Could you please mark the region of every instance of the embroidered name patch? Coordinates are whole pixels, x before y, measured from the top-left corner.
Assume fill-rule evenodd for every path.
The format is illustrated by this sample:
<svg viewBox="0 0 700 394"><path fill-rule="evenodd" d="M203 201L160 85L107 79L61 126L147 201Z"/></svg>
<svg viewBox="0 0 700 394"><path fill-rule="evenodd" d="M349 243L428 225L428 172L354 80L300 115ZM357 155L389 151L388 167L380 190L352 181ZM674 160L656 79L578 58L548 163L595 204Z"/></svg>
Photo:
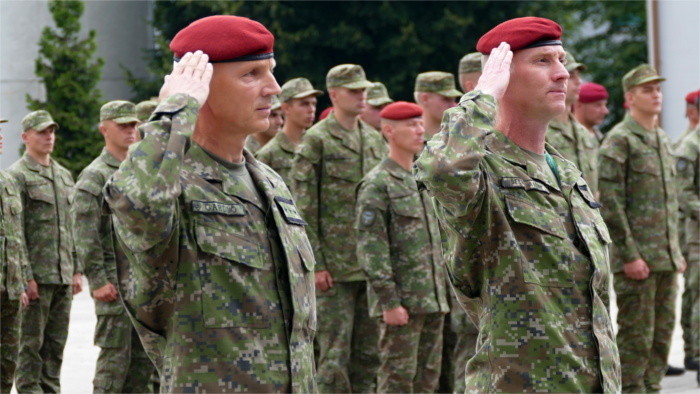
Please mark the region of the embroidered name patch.
<svg viewBox="0 0 700 394"><path fill-rule="evenodd" d="M308 225L301 217L292 201L288 199L282 197L276 196L274 199L286 221L291 224L300 225Z"/></svg>
<svg viewBox="0 0 700 394"><path fill-rule="evenodd" d="M246 212L242 204L238 203L227 203L203 201L192 201L192 211L200 213L207 213L220 214L230 216L245 216Z"/></svg>

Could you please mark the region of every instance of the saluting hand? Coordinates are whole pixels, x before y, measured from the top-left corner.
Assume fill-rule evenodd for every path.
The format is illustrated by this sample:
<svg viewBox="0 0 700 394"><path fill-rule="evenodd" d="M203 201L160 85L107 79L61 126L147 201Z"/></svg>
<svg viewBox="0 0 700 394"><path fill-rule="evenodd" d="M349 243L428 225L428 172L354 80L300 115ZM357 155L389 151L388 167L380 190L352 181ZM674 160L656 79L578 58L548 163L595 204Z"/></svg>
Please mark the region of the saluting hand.
<svg viewBox="0 0 700 394"><path fill-rule="evenodd" d="M159 98L162 100L172 95L179 93L184 93L193 97L202 105L207 99L209 92L209 85L213 72L213 67L209 60L208 56L199 50L193 53L189 52L185 54L179 62L175 64L172 73L166 76L164 83L160 91Z"/></svg>
<svg viewBox="0 0 700 394"><path fill-rule="evenodd" d="M510 49L510 45L503 41L497 48L493 49L486 62L483 67L482 73L474 90L479 90L486 94L488 94L499 100L503 97L508 86L510 78L510 71L513 53Z"/></svg>

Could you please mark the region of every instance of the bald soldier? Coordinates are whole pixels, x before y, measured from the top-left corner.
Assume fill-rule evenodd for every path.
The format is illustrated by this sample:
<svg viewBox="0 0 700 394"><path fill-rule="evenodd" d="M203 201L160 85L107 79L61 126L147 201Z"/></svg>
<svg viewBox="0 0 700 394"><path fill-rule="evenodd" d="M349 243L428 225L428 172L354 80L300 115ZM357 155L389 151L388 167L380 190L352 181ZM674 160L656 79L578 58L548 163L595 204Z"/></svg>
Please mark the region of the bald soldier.
<svg viewBox="0 0 700 394"><path fill-rule="evenodd" d="M353 64L341 64L329 69L326 78L326 86L334 109L327 117L306 131L296 151L292 169L294 194L298 201L301 215L309 224L307 231L316 256L315 278L319 325L316 338L319 352L317 363L318 371L317 380L320 392L374 392L376 388L376 375L379 364L377 351L380 321L369 316L368 310L366 273L356 257L356 236L354 227L356 199L355 190L361 179L382 160L386 153L386 145L378 132L358 118L366 106L366 89L371 86L361 66Z"/></svg>
<svg viewBox="0 0 700 394"><path fill-rule="evenodd" d="M272 107L270 117L270 125L267 130L250 135L246 138L245 147L250 153L254 154L261 148L274 138L275 135L279 134L282 130L284 122L283 113L281 109L281 103L277 96L273 96Z"/></svg>
<svg viewBox="0 0 700 394"><path fill-rule="evenodd" d="M100 110L99 131L105 139L105 146L100 155L87 166L78 177L72 210L77 257L83 267L89 283L97 317L94 340L94 344L101 349L97 361L93 382L94 392L107 393L136 392L151 392L150 377L155 368L145 352L138 336L121 302L117 288L117 259L126 259L123 252L115 242L110 215L103 213L103 188L109 178L117 169L126 156L129 146L138 140L136 105L127 101L118 100L105 103Z"/></svg>
<svg viewBox="0 0 700 394"><path fill-rule="evenodd" d="M450 73L439 71L431 71L419 74L416 79L414 90L414 97L415 101L423 110L423 119L425 130L425 138L428 142L439 130L443 114L446 110L455 106L455 99L463 94L455 88L454 76Z"/></svg>
<svg viewBox="0 0 700 394"><path fill-rule="evenodd" d="M570 75L567 86L566 99L567 112L557 115L550 123L546 137L546 141L567 159L575 164L583 174L583 176L594 195L597 194L598 177L597 168L597 153L598 145L597 141L576 119L570 110L578 99L581 82L580 72L586 70L586 65L577 62L573 55L567 52L565 66Z"/></svg>
<svg viewBox="0 0 700 394"><path fill-rule="evenodd" d="M504 22L482 36L476 48L487 57L482 75L475 90L465 95L458 107L447 111L440 133L430 141L416 163L414 173L419 185L435 198L438 217L447 231L447 264L451 279L460 296L474 301L478 306L476 313L480 334L476 354L466 365L466 390L478 392L616 392L620 391L619 362L612 324L606 302L610 276L607 248L610 238L596 202L579 170L544 142L549 121L566 110L566 87L569 75L564 65L565 53L561 45L561 27L551 20L526 16Z"/></svg>
<svg viewBox="0 0 700 394"><path fill-rule="evenodd" d="M629 71L622 79L625 99L631 109L624 119L608 132L600 148L600 177L602 212L613 240L611 259L617 303L619 310L617 339L622 367L622 388L624 392L658 392L661 388L661 381L668 368L667 364L675 318L678 272L685 270L685 262L680 249L678 237L678 189L674 175L675 160L667 135L657 126L662 103L661 82L665 80L651 66L644 64Z"/></svg>
<svg viewBox="0 0 700 394"><path fill-rule="evenodd" d="M295 78L286 82L281 88L279 99L281 103L280 109L284 115L284 125L282 131L276 134L271 140L255 153L256 159L268 165L282 177L287 185L291 185L290 173L295 150L298 145L305 130L313 125L316 111L317 97L324 93L314 88L309 80L305 78Z"/></svg>
<svg viewBox="0 0 700 394"><path fill-rule="evenodd" d="M312 338L316 327L313 280L314 256L305 234L305 222L299 215L292 196L281 177L264 164L257 161L243 146L247 135L269 129L272 97L281 91L274 77L273 36L261 23L238 16L211 16L197 20L177 33L170 43L176 61L172 73L166 77L152 121L142 126L146 137L132 150L105 187L105 198L113 212L116 235L128 258L128 265L118 267L119 290L147 351L161 367L161 392L315 392ZM240 41L226 37L248 37Z"/></svg>
<svg viewBox="0 0 700 394"><path fill-rule="evenodd" d="M367 88L367 106L360 116L360 118L375 129L380 131L381 127L379 114L382 109L394 101L389 95L387 89L383 83L379 82L373 82L371 87Z"/></svg>
<svg viewBox="0 0 700 394"><path fill-rule="evenodd" d="M605 118L609 113L607 106L609 94L607 90L604 86L591 82L587 82L582 84L579 91L578 100L575 101L573 107L574 116L579 123L585 127L594 138L599 148L599 142L602 140L603 136L598 127L602 124Z"/></svg>

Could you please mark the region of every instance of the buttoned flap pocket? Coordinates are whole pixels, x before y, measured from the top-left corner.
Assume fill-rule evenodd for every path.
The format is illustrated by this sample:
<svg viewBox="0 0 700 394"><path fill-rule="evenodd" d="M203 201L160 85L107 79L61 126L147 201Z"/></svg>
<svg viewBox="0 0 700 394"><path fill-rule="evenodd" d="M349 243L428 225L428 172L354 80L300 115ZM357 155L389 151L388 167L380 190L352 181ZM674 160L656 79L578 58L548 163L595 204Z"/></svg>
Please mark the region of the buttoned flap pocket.
<svg viewBox="0 0 700 394"><path fill-rule="evenodd" d="M391 200L391 209L399 216L414 218L421 218L423 211L421 200L418 191L414 192L406 191L407 192L395 193L388 193Z"/></svg>
<svg viewBox="0 0 700 394"><path fill-rule="evenodd" d="M338 155L329 155L323 158L325 164L324 168L329 177L335 178L355 183L357 183L361 180L362 176L358 159L350 157Z"/></svg>
<svg viewBox="0 0 700 394"><path fill-rule="evenodd" d="M49 182L27 182L26 184L27 194L28 198L35 201L39 201L44 202L50 204L55 204L54 195L53 185Z"/></svg>
<svg viewBox="0 0 700 394"><path fill-rule="evenodd" d="M602 242L607 245L608 244L612 243L612 241L606 224L600 219L595 222L595 227L598 234Z"/></svg>
<svg viewBox="0 0 700 394"><path fill-rule="evenodd" d="M579 193L586 202L588 206L592 208L597 209L601 208L603 206L599 202L595 201L595 199L590 189L583 179L581 178L575 186Z"/></svg>
<svg viewBox="0 0 700 394"><path fill-rule="evenodd" d="M567 235L564 229L561 219L557 213L544 207L540 207L531 202L508 195L505 196L506 207L510 217L514 221L537 229L554 236L565 239Z"/></svg>
<svg viewBox="0 0 700 394"><path fill-rule="evenodd" d="M196 220L196 237L198 246L202 251L219 257L228 261L259 269L264 267L263 257L259 249L259 246L247 239L242 235L234 232L232 227L222 223L216 223L212 221L207 222L200 220Z"/></svg>
<svg viewBox="0 0 700 394"><path fill-rule="evenodd" d="M659 157L654 153L648 153L650 154L639 155L635 156L630 159L630 166L631 170L635 172L659 176L661 175L661 169Z"/></svg>

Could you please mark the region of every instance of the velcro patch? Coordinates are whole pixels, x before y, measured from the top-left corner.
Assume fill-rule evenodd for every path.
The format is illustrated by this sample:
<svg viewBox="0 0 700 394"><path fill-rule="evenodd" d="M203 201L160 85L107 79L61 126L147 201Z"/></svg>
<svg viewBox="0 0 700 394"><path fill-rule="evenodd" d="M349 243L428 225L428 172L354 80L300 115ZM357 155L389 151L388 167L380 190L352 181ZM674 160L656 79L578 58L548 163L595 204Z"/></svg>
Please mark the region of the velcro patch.
<svg viewBox="0 0 700 394"><path fill-rule="evenodd" d="M534 180L530 179L523 179L515 177L505 177L501 179L501 186L504 188L521 188L527 191L531 190L535 190L540 191L546 193L550 193L546 186Z"/></svg>
<svg viewBox="0 0 700 394"><path fill-rule="evenodd" d="M205 213L220 214L230 216L245 216L246 212L244 206L239 203L228 203L204 201L198 201L194 200L196 201L192 201L192 211L199 213Z"/></svg>
<svg viewBox="0 0 700 394"><path fill-rule="evenodd" d="M277 196L274 199L286 221L291 224L304 226L308 224L302 219L295 206L292 200Z"/></svg>

